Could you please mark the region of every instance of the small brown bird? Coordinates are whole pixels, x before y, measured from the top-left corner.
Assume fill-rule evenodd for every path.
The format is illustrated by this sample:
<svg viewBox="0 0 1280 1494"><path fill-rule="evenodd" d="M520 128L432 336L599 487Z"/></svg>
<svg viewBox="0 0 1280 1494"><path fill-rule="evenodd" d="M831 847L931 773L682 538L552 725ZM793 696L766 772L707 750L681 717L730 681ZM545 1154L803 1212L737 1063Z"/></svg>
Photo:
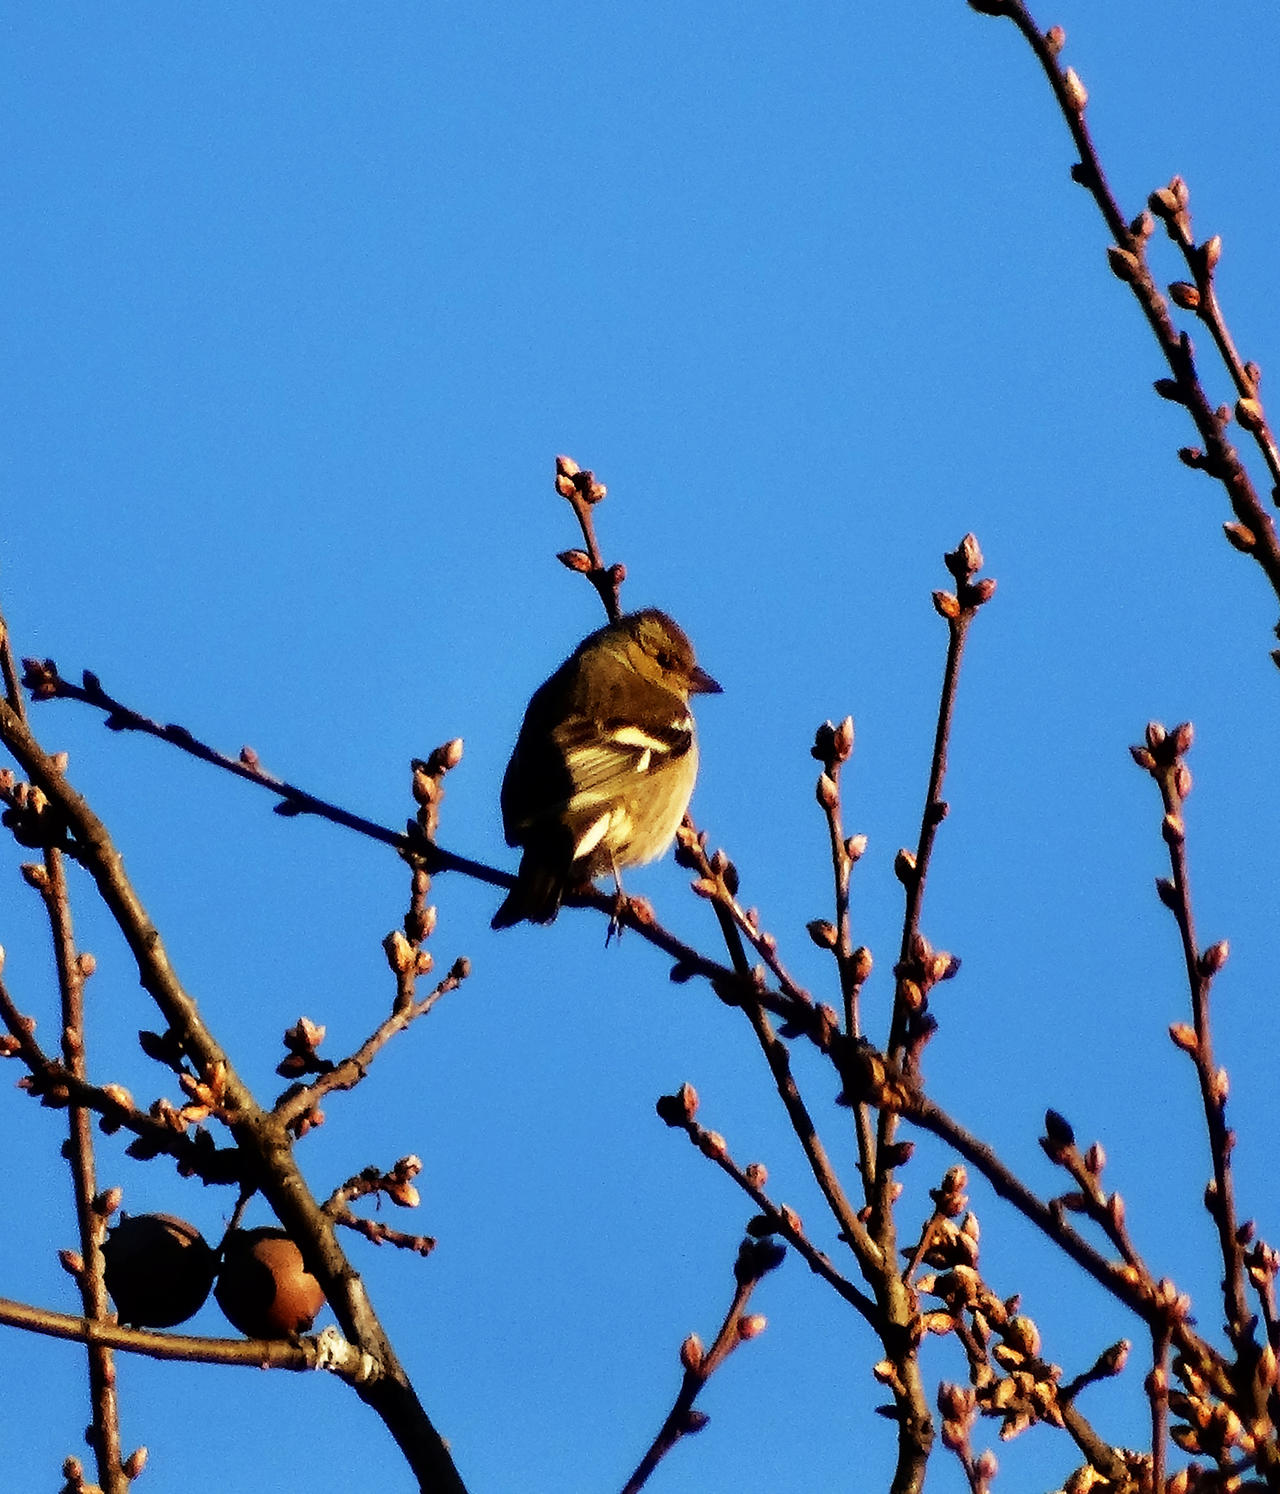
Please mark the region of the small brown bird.
<svg viewBox="0 0 1280 1494"><path fill-rule="evenodd" d="M667 850L685 813L697 776L698 754L689 698L693 693L719 693L722 687L696 663L693 648L683 630L664 612L650 608L624 617L589 635L531 698L502 785L501 806L507 843L524 849L515 885L491 921L494 928L554 921L566 891L620 867L652 861Z"/></svg>

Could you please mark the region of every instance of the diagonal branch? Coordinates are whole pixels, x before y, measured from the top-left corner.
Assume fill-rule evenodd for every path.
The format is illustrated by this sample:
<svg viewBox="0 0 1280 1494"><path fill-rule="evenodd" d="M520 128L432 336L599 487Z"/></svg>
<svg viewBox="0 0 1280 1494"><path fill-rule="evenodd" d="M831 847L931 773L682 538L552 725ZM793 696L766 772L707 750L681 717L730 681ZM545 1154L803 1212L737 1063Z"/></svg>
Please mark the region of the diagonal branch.
<svg viewBox="0 0 1280 1494"><path fill-rule="evenodd" d="M1066 37L1059 27L1042 33L1022 0L968 0L973 10L1011 19L1036 56L1052 88L1080 157L1071 174L1093 197L1114 241L1108 252L1112 270L1132 290L1174 377L1156 381L1156 393L1186 408L1204 443L1204 449L1184 448L1179 454L1184 462L1222 482L1237 521L1226 527L1229 541L1258 562L1276 594L1280 597L1280 544L1272 518L1228 436L1232 411L1212 406L1197 373L1190 336L1174 327L1168 304L1146 262L1146 244L1154 226L1151 212L1127 222L1105 175L1085 118L1088 93L1073 69L1061 67L1058 58ZM1242 396L1234 413L1239 424L1255 435L1275 478L1278 464L1274 443L1257 399L1258 373L1254 365L1241 365L1229 339L1217 340ZM1177 177L1169 187L1151 195L1150 209L1164 218L1175 243L1189 236L1185 186ZM1213 270L1221 245L1214 238L1194 249L1198 281ZM1210 306L1198 285L1197 310L1204 306L1203 317L1212 329L1221 316L1215 302ZM1280 482L1272 494L1280 500Z"/></svg>

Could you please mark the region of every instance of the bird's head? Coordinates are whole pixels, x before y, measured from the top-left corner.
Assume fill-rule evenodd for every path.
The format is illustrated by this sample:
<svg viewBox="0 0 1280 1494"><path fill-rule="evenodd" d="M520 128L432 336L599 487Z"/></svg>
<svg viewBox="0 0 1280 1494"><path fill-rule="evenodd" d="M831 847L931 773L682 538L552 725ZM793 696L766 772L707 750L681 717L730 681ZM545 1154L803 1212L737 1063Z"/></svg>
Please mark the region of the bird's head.
<svg viewBox="0 0 1280 1494"><path fill-rule="evenodd" d="M623 617L614 626L618 631L628 663L637 673L685 697L695 693L721 693L722 689L718 682L697 664L693 648L686 634L673 619L659 609L647 609Z"/></svg>

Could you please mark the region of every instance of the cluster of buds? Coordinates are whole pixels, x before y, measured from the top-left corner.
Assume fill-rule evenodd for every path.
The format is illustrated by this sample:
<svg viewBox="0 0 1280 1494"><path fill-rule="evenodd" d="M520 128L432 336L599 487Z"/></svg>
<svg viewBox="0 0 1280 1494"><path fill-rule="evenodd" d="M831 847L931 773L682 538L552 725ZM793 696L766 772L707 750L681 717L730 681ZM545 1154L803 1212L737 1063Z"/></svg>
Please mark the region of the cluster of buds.
<svg viewBox="0 0 1280 1494"><path fill-rule="evenodd" d="M686 832L684 839L677 835L677 860L683 865L691 865L702 874L691 884L696 895L712 900L732 900L737 894L740 884L739 874L735 864L722 849L718 849L708 857L699 842L696 848L690 843L686 826L680 829Z"/></svg>
<svg viewBox="0 0 1280 1494"><path fill-rule="evenodd" d="M1153 721L1146 726L1143 743L1129 747L1136 764L1148 772L1160 783L1168 782L1175 798L1181 802L1189 796L1192 784L1190 772L1182 760L1190 749L1194 739L1194 729L1191 722L1182 722L1169 731L1160 723Z"/></svg>
<svg viewBox="0 0 1280 1494"><path fill-rule="evenodd" d="M440 806L444 796L444 779L447 773L459 765L463 757L464 745L462 738L455 738L435 748L426 760L412 759L412 794L419 807L415 819L410 826L411 833L418 832L429 842L434 842L437 833Z"/></svg>
<svg viewBox="0 0 1280 1494"><path fill-rule="evenodd" d="M942 1301L944 1309L921 1314L921 1330L943 1333L957 1330L970 1361L971 1388L951 1387L948 1405L939 1404L945 1418L954 1422L954 1434L967 1444L968 1431L977 1412L1001 1419L1000 1439L1008 1441L1038 1421L1063 1426L1057 1391L1062 1369L1041 1359L1040 1332L1032 1319L1019 1311L1018 1297L1002 1299L983 1279L977 1266L979 1229L976 1218L969 1213L958 1226L948 1217L932 1220L932 1234L922 1258L940 1270L917 1280L917 1289ZM948 1176L934 1196L940 1212L944 1205L962 1208L964 1179Z"/></svg>
<svg viewBox="0 0 1280 1494"><path fill-rule="evenodd" d="M843 1087L836 1099L836 1104L847 1107L863 1103L898 1114L910 1108L913 1092L912 1083L906 1078L899 1067L867 1042L840 1045L839 1066Z"/></svg>
<svg viewBox="0 0 1280 1494"><path fill-rule="evenodd" d="M1169 1410L1182 1420L1171 1428L1172 1440L1185 1451L1210 1457L1218 1467L1208 1472L1193 1462L1184 1473L1185 1482L1178 1486L1176 1494L1200 1494L1236 1486L1222 1481L1224 1468L1252 1460L1265 1442L1274 1441L1275 1428L1267 1419L1247 1424L1233 1407L1226 1403L1210 1381L1206 1365L1197 1366L1186 1354L1179 1354L1173 1359L1172 1372L1181 1388L1168 1391ZM1270 1345L1264 1345L1255 1368L1256 1387L1264 1399L1274 1394L1277 1381L1277 1358Z"/></svg>
<svg viewBox="0 0 1280 1494"><path fill-rule="evenodd" d="M1207 1456L1222 1465L1241 1455L1249 1458L1257 1451L1258 1439L1245 1426L1236 1412L1224 1402L1171 1389L1169 1393L1170 1412L1184 1420L1170 1427L1170 1435L1175 1444L1185 1452Z"/></svg>
<svg viewBox="0 0 1280 1494"><path fill-rule="evenodd" d="M380 1191L399 1207L414 1208L420 1203L420 1194L413 1181L422 1171L421 1158L411 1154L398 1160L390 1171L381 1177Z"/></svg>
<svg viewBox="0 0 1280 1494"><path fill-rule="evenodd" d="M21 661L23 665L22 684L34 701L42 701L57 698L60 693L61 680L56 662L50 658L43 659L25 658Z"/></svg>
<svg viewBox="0 0 1280 1494"><path fill-rule="evenodd" d="M953 625L970 616L994 595L997 583L993 578L975 579L984 562L977 538L969 532L955 550L944 555L944 563L956 581L955 593L938 590L933 593L934 607L942 617Z"/></svg>
<svg viewBox="0 0 1280 1494"><path fill-rule="evenodd" d="M1117 1486L1092 1464L1084 1464L1070 1474L1056 1494L1107 1494ZM1152 1459L1150 1453L1115 1447L1113 1451L1123 1465L1131 1481L1127 1486L1141 1491L1152 1490ZM1166 1479L1161 1494L1188 1494L1189 1487L1185 1472ZM1220 1494L1221 1485L1214 1485L1215 1494Z"/></svg>
<svg viewBox="0 0 1280 1494"><path fill-rule="evenodd" d="M735 1280L742 1286L753 1284L782 1264L786 1254L786 1246L773 1235L773 1222L762 1216L752 1222L758 1232L762 1223L768 1226L770 1233L754 1233L749 1229L748 1235L741 1243L734 1267Z"/></svg>
<svg viewBox="0 0 1280 1494"><path fill-rule="evenodd" d="M1189 236L1190 231L1189 200L1189 191L1183 177L1174 176L1167 187L1158 189L1148 197L1148 208L1152 214L1166 223L1171 237L1178 238L1180 233Z"/></svg>
<svg viewBox="0 0 1280 1494"><path fill-rule="evenodd" d="M317 1074L329 1071L334 1066L330 1060L320 1058L319 1049L326 1035L326 1028L302 1015L296 1024L284 1032L283 1040L287 1055L276 1068L277 1074L285 1078L296 1079L306 1074Z"/></svg>
<svg viewBox="0 0 1280 1494"><path fill-rule="evenodd" d="M568 455L559 455L556 459L555 487L557 492L567 499L577 498L590 505L598 504L607 494L607 486L596 481L594 473L588 469L583 469Z"/></svg>
<svg viewBox="0 0 1280 1494"><path fill-rule="evenodd" d="M854 743L854 724L851 716L847 716L837 725L827 721L817 729L814 743L811 749L811 756L823 766L824 776L833 781L838 775L839 769L851 756ZM817 795L820 803L828 807L822 778L820 778ZM834 803L834 781L830 787Z"/></svg>
<svg viewBox="0 0 1280 1494"><path fill-rule="evenodd" d="M1058 1404L1057 1385L1062 1373L1058 1366L1046 1363L1040 1356L1040 1336L1033 1319L1023 1315L1013 1315L997 1331L1001 1339L991 1347L991 1357L1005 1373L983 1392L984 1410L1002 1416L1000 1439L1009 1440L1035 1422L1046 1421L1057 1427L1063 1427L1062 1414Z"/></svg>
<svg viewBox="0 0 1280 1494"><path fill-rule="evenodd" d="M893 967L896 980L896 998L914 1015L926 1010L928 995L936 984L953 978L959 971L961 962L957 956L945 951L935 951L923 934L917 932L912 936L906 957Z"/></svg>
<svg viewBox="0 0 1280 1494"><path fill-rule="evenodd" d="M190 1100L180 1113L184 1119L184 1125L201 1122L211 1116L222 1120L225 1114L226 1064L219 1060L201 1077L186 1073L179 1075L179 1084Z"/></svg>
<svg viewBox="0 0 1280 1494"><path fill-rule="evenodd" d="M0 817L0 823L11 833L18 844L30 849L67 846L66 822L37 785L17 780L11 769L0 770L0 798L7 805ZM47 891L47 875L42 864L22 866L23 877L38 891ZM53 763L64 772L67 760L65 754L58 754Z"/></svg>
<svg viewBox="0 0 1280 1494"><path fill-rule="evenodd" d="M922 1289L965 1306L976 1300L972 1294L981 1283L976 1268L979 1255L980 1227L975 1215L967 1213L960 1220L942 1213L941 1209L930 1222L922 1251L918 1243L913 1249L904 1249L904 1254L914 1258L918 1251L920 1261L938 1271L950 1273L958 1270L966 1274L953 1284L945 1277L924 1277L919 1284ZM963 1194L945 1198L946 1204L957 1203L956 1214L965 1204ZM948 1172L964 1174L964 1168L956 1167ZM936 1201L943 1190L931 1190Z"/></svg>
<svg viewBox="0 0 1280 1494"><path fill-rule="evenodd" d="M208 1130L200 1129L192 1140L190 1149L172 1149L154 1135L144 1134L136 1136L126 1148L126 1154L135 1159L145 1161L171 1150L177 1160L179 1175L188 1176L196 1173L210 1182L217 1178L228 1182L238 1175L236 1168L240 1153L234 1150L219 1154ZM148 1107L148 1116L176 1137L184 1137L191 1126L198 1125L212 1112L200 1101L179 1107L162 1096ZM229 1165L219 1166L219 1159Z"/></svg>
<svg viewBox="0 0 1280 1494"><path fill-rule="evenodd" d="M989 1448L975 1459L969 1439L978 1414L976 1398L972 1389L953 1383L943 1383L939 1388L937 1403L942 1418L941 1435L944 1446L956 1453L965 1469L972 1494L987 1494L998 1471L998 1460Z"/></svg>

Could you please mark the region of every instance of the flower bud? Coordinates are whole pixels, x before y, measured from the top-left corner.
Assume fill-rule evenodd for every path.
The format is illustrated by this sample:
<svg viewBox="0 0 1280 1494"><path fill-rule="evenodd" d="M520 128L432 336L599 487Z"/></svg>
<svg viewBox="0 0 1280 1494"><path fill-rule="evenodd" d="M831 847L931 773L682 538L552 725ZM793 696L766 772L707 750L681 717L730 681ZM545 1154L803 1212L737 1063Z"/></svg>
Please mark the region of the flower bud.
<svg viewBox="0 0 1280 1494"><path fill-rule="evenodd" d="M1138 256L1118 245L1113 244L1107 247L1108 260L1113 273L1121 280L1127 283L1132 283L1140 277L1142 266Z"/></svg>
<svg viewBox="0 0 1280 1494"><path fill-rule="evenodd" d="M1041 1345L1041 1339L1037 1326L1031 1318L1024 1316L1015 1316L1005 1328L1005 1340L1009 1345L1028 1357L1038 1357Z"/></svg>
<svg viewBox="0 0 1280 1494"><path fill-rule="evenodd" d="M1082 114L1087 106L1088 98L1087 90L1074 69L1068 68L1063 77L1063 87L1068 105L1078 114Z"/></svg>
<svg viewBox="0 0 1280 1494"><path fill-rule="evenodd" d="M725 1137L716 1131L707 1131L702 1133L699 1142L699 1149L709 1158L713 1160L725 1160L728 1156L728 1149Z"/></svg>
<svg viewBox="0 0 1280 1494"><path fill-rule="evenodd" d="M745 1341L758 1336L764 1331L767 1325L767 1318L760 1314L752 1314L739 1317L737 1324L739 1339Z"/></svg>
<svg viewBox="0 0 1280 1494"><path fill-rule="evenodd" d="M1239 551L1246 554L1251 553L1256 549L1257 539L1253 531L1242 523L1236 522L1228 522L1223 524L1223 529L1228 542Z"/></svg>
<svg viewBox="0 0 1280 1494"><path fill-rule="evenodd" d="M401 930L397 929L390 932L381 942L390 967L394 973L401 974L407 973L414 965L416 958L416 953Z"/></svg>
<svg viewBox="0 0 1280 1494"><path fill-rule="evenodd" d="M1186 310L1194 311L1199 308L1201 299L1200 293L1196 286L1187 282L1174 282L1169 285L1168 290L1170 298L1179 307Z"/></svg>
<svg viewBox="0 0 1280 1494"><path fill-rule="evenodd" d="M1247 397L1243 397L1237 401L1235 408L1235 418L1242 427L1252 432L1264 430L1266 422L1261 403L1255 399Z"/></svg>
<svg viewBox="0 0 1280 1494"><path fill-rule="evenodd" d="M687 1371L695 1373L700 1369L705 1355L704 1347L700 1338L696 1333L690 1333L682 1343L679 1353L680 1362Z"/></svg>
<svg viewBox="0 0 1280 1494"><path fill-rule="evenodd" d="M119 1209L123 1198L123 1189L116 1186L96 1194L92 1202L93 1211L103 1218L108 1218Z"/></svg>
<svg viewBox="0 0 1280 1494"><path fill-rule="evenodd" d="M810 938L817 947L829 950L834 949L838 938L838 933L835 925L826 920L816 919L811 921L806 925Z"/></svg>
<svg viewBox="0 0 1280 1494"><path fill-rule="evenodd" d="M1229 956L1229 941L1221 940L1205 949L1199 957L1198 966L1201 976L1210 977L1215 975L1223 968Z"/></svg>

